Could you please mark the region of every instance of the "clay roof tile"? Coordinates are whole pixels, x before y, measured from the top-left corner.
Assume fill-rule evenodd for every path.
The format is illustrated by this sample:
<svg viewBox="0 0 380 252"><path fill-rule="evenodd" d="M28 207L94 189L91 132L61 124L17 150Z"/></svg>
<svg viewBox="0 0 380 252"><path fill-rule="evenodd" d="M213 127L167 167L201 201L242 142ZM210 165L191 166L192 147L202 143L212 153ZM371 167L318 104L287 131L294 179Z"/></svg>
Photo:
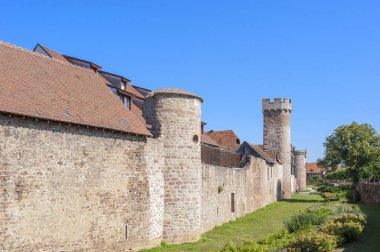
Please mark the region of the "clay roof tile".
<svg viewBox="0 0 380 252"><path fill-rule="evenodd" d="M84 125L149 136L151 135L143 123L116 98L94 71L65 62L60 59L52 58L0 41L0 111L24 116L68 123Z"/></svg>

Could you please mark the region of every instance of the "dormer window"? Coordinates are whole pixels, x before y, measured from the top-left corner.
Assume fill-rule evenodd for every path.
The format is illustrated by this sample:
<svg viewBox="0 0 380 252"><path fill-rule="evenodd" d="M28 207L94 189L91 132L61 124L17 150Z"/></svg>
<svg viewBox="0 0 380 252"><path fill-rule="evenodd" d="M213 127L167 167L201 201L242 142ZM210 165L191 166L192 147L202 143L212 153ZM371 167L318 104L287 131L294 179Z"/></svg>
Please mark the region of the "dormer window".
<svg viewBox="0 0 380 252"><path fill-rule="evenodd" d="M124 96L124 98L123 102L126 108L130 110L131 110L131 104L132 100L131 102L131 97Z"/></svg>
<svg viewBox="0 0 380 252"><path fill-rule="evenodd" d="M126 89L128 81L126 78L123 77L119 80L121 81L121 85L120 88L125 91L126 91Z"/></svg>
<svg viewBox="0 0 380 252"><path fill-rule="evenodd" d="M121 89L125 91L126 89L126 83L122 81L121 84Z"/></svg>
<svg viewBox="0 0 380 252"><path fill-rule="evenodd" d="M240 144L240 139L236 139L236 144Z"/></svg>

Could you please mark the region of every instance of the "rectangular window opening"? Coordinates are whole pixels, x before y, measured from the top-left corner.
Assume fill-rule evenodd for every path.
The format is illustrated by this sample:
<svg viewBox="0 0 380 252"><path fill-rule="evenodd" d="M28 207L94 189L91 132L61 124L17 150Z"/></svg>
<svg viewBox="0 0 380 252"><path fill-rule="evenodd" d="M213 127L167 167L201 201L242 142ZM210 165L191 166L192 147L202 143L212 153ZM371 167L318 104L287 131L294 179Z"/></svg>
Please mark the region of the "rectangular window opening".
<svg viewBox="0 0 380 252"><path fill-rule="evenodd" d="M125 239L128 239L128 226L126 223L125 228Z"/></svg>
<svg viewBox="0 0 380 252"><path fill-rule="evenodd" d="M235 193L231 193L231 212L233 212L234 214L235 210Z"/></svg>
<svg viewBox="0 0 380 252"><path fill-rule="evenodd" d="M273 167L271 167L271 177L273 177Z"/></svg>

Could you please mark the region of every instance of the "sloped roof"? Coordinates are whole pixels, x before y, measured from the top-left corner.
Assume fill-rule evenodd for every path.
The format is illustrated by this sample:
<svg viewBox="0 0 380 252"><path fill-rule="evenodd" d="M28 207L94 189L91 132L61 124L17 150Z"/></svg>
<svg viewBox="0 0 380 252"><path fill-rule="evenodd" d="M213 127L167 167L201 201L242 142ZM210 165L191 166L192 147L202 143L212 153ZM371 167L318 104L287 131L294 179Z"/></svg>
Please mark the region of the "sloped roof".
<svg viewBox="0 0 380 252"><path fill-rule="evenodd" d="M251 144L245 141L241 144L241 145L238 151L240 154L256 155L260 157L266 161L267 162L273 164L277 162L278 162L276 152L268 151L264 151L263 146L264 145L257 145Z"/></svg>
<svg viewBox="0 0 380 252"><path fill-rule="evenodd" d="M258 155L259 155L265 160L270 163L276 163L277 159L276 156L277 156L276 152L270 151L264 151L263 146L264 145L257 145L249 144Z"/></svg>
<svg viewBox="0 0 380 252"><path fill-rule="evenodd" d="M201 141L204 145L205 144L213 146L218 147L220 146L211 138L207 135L203 134L202 136L201 134Z"/></svg>
<svg viewBox="0 0 380 252"><path fill-rule="evenodd" d="M317 174L321 173L321 168L316 164L318 163L307 163L306 166L306 173L319 173Z"/></svg>
<svg viewBox="0 0 380 252"><path fill-rule="evenodd" d="M254 145L261 149L261 151L275 162L277 161L277 162L281 163L277 158L277 152L275 151L265 151L264 149L264 145Z"/></svg>
<svg viewBox="0 0 380 252"><path fill-rule="evenodd" d="M40 44L39 44L35 47L39 46L45 50L52 58L62 60L66 62L67 63L72 64L74 64L69 61L63 55ZM146 120L143 118L141 109L136 106L136 105L132 103L131 111L137 116L139 120L145 124L146 124ZM131 94L141 99L142 99L146 98L131 85L127 83L126 87L126 91ZM112 85L103 75L102 73L110 74L121 77L123 76L121 76L106 72L102 71L98 71L101 73L97 74L97 75L105 84ZM92 63L86 60L84 60L76 58L70 56L66 56L80 61Z"/></svg>
<svg viewBox="0 0 380 252"><path fill-rule="evenodd" d="M0 41L0 111L3 112L55 121L84 125L149 136L151 135L143 123L118 100L96 74L91 70L49 57Z"/></svg>
<svg viewBox="0 0 380 252"><path fill-rule="evenodd" d="M221 148L232 152L236 152L240 146L240 141L239 137L237 136L233 130L227 130L215 131L211 131L205 132L205 134L215 141ZM237 140L239 140L238 144L236 139Z"/></svg>
<svg viewBox="0 0 380 252"><path fill-rule="evenodd" d="M36 45L39 46L45 50L45 52L46 52L53 58L61 60L67 63L70 63L63 55L40 44Z"/></svg>

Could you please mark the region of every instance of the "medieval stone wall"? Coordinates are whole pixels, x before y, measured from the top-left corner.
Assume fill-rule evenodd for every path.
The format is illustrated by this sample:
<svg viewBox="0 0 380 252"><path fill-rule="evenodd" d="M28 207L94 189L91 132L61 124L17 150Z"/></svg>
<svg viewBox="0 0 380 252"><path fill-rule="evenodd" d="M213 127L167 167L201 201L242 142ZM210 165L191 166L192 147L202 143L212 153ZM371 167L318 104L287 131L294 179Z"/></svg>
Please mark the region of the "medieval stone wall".
<svg viewBox="0 0 380 252"><path fill-rule="evenodd" d="M30 119L0 114L0 250L21 251L73 251L77 250L124 251L157 245L163 240L173 243L194 241L199 238L201 233L215 226L242 216L281 198L283 166L279 164L269 164L261 158L249 157L243 163L239 154L200 145L201 99L188 93L168 93L174 90L164 90L146 98L144 109L145 118L152 126L153 138L132 135Z"/></svg>
<svg viewBox="0 0 380 252"><path fill-rule="evenodd" d="M203 163L209 164L217 166L230 167L240 167L241 155L238 153L231 152L215 147L205 145L201 145L201 159Z"/></svg>
<svg viewBox="0 0 380 252"><path fill-rule="evenodd" d="M294 151L295 165L295 170L296 180L298 188L298 191L306 191L306 151Z"/></svg>
<svg viewBox="0 0 380 252"><path fill-rule="evenodd" d="M232 168L219 166L203 163L202 180L202 231L204 232L211 229L216 226L242 216L275 201L280 197L281 189L282 166L277 164L272 166L267 164L265 161L259 158L250 157L250 162L243 168Z"/></svg>
<svg viewBox="0 0 380 252"><path fill-rule="evenodd" d="M262 107L264 118L264 122L263 143L265 151L275 151L278 153L278 157L279 161L283 164L283 190L285 193L285 197L289 198L292 191L291 174L291 138L290 121L290 117L292 106L291 100L286 98L283 100L279 98L275 98L273 102L270 101L270 99L263 99L262 103Z"/></svg>
<svg viewBox="0 0 380 252"><path fill-rule="evenodd" d="M160 144L153 139L148 140L144 137L125 135L63 125L0 115L0 250L25 251L47 250L62 251L97 249L119 251L158 244L162 238L163 206L163 180L161 172L163 164L160 152Z"/></svg>
<svg viewBox="0 0 380 252"><path fill-rule="evenodd" d="M162 150L164 161L163 175L164 181L164 202L163 239L171 243L179 243L191 241L195 241L200 238L201 218L201 179L202 175L201 160L201 146L200 142L201 124L201 101L199 98L186 94L171 93L172 89L166 90L155 91L154 94L146 98L145 102L144 111L145 116L153 126L153 132L163 144Z"/></svg>
<svg viewBox="0 0 380 252"><path fill-rule="evenodd" d="M358 186L358 190L360 195L360 200L364 203L376 204L376 205L380 206L380 184L361 184Z"/></svg>

